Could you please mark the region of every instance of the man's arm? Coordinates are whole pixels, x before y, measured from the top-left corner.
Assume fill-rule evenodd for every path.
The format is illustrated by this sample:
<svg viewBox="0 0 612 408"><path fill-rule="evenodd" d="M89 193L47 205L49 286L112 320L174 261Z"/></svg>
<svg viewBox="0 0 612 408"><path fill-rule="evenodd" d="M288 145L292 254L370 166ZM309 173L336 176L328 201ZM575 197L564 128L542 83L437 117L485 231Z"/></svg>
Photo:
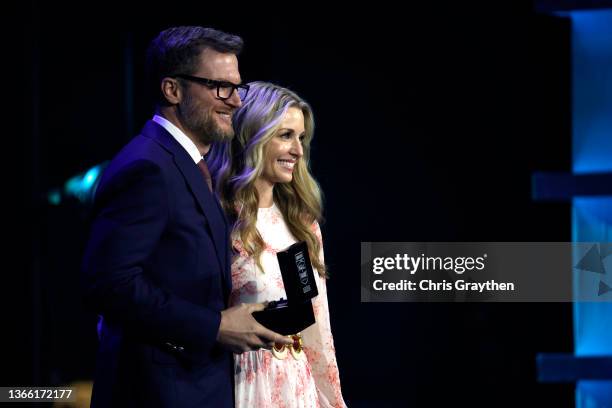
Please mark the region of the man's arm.
<svg viewBox="0 0 612 408"><path fill-rule="evenodd" d="M158 244L169 219L168 194L160 168L154 163L142 160L129 165L102 187L96 199L97 215L93 224L84 262L84 283L87 300L99 314L145 334L161 344L167 343L183 346L196 353L209 351L217 340L227 348L237 353L262 347L269 347L274 341L289 344L290 340L263 327L250 315L253 311L262 309L263 305L243 305L228 309L220 313L189 302L158 286L143 273L143 267Z"/></svg>
<svg viewBox="0 0 612 408"><path fill-rule="evenodd" d="M161 170L156 164L149 161L141 160L128 165L101 187L96 202L97 211L84 261L84 283L87 301L97 312L114 321L121 322L125 327L137 330L162 344L167 342L184 345L192 350L206 351L214 345L221 319L220 313L189 302L158 286L143 273L143 267L156 247L167 224L169 215L168 194Z"/></svg>

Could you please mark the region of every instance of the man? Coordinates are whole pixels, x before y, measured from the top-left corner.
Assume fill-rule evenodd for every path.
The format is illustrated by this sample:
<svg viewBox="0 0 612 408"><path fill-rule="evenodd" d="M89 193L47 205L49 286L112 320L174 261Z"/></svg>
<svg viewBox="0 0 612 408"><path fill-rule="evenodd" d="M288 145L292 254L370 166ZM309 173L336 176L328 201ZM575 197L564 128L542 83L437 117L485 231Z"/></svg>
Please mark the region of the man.
<svg viewBox="0 0 612 408"><path fill-rule="evenodd" d="M94 208L95 218L84 262L84 279L87 301L104 317L100 328L100 346L92 402L92 407L233 407L233 364L230 351L239 352L270 346L275 342L289 344L290 340L259 325L250 313L263 309L264 305L252 304L225 309L231 288L229 226L217 200L211 191L209 173L203 158L212 142L233 137L232 114L242 103L237 90L248 91L241 83L237 59L243 43L239 37L203 27L176 27L164 31L149 45L147 64L154 85L159 94L156 114L108 166L98 187Z"/></svg>

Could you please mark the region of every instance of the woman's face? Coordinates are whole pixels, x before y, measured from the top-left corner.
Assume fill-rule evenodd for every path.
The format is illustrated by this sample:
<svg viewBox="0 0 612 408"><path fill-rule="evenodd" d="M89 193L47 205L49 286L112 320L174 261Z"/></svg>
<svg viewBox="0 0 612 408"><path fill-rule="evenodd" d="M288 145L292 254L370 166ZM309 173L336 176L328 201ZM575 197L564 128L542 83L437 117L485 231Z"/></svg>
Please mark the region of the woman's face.
<svg viewBox="0 0 612 408"><path fill-rule="evenodd" d="M276 133L272 138L264 147L264 169L261 178L266 182L271 184L280 183L287 183L292 181L294 167L303 155L302 141L305 133L304 116L300 108L296 107L290 107L283 116L280 127Z"/></svg>

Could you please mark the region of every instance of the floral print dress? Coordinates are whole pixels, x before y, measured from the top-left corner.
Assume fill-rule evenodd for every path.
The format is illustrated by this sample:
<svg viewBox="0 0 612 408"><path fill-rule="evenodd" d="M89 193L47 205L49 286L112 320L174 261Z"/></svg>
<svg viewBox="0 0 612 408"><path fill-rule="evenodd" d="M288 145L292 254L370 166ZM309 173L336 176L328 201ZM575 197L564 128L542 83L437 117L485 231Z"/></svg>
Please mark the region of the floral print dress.
<svg viewBox="0 0 612 408"><path fill-rule="evenodd" d="M346 407L341 392L339 376L329 319L329 314L325 279L321 278L315 269L315 277L319 293L312 301L316 322L301 333L303 341L303 358L297 360L289 353L285 359L278 359L268 350L263 349L234 355L236 408L283 408ZM257 266L255 260L244 251L239 240L233 240L233 247L239 252L232 264L232 280L233 286L230 302L233 306L240 303L256 303L286 298L284 287L276 253L285 249L296 241L289 231L279 209L274 204L271 208L259 208L256 226L266 245L261 261L264 273ZM320 226L315 222L311 228L321 242Z"/></svg>

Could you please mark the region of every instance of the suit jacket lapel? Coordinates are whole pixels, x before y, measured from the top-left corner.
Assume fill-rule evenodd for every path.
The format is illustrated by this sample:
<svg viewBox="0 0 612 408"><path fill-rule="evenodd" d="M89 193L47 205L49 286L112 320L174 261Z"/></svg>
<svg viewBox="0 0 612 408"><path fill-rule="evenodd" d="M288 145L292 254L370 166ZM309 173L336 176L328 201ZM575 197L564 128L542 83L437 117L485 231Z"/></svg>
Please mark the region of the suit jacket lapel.
<svg viewBox="0 0 612 408"><path fill-rule="evenodd" d="M215 202L216 198L210 192L198 167L186 153L184 156L175 155L174 160L177 166L182 173L209 223L218 259L222 269L225 270L224 260L226 251L225 246L225 235L226 226L223 220L223 216Z"/></svg>
<svg viewBox="0 0 612 408"><path fill-rule="evenodd" d="M145 125L142 133L152 138L173 154L175 163L187 182L188 185L208 221L208 222L216 251L216 255L222 271L225 285L231 285L231 275L228 283L228 273L226 265L226 259L228 247L227 234L227 225L225 220L225 216L216 198L209 190L200 170L189 155L183 148L163 127L152 121L148 121Z"/></svg>

